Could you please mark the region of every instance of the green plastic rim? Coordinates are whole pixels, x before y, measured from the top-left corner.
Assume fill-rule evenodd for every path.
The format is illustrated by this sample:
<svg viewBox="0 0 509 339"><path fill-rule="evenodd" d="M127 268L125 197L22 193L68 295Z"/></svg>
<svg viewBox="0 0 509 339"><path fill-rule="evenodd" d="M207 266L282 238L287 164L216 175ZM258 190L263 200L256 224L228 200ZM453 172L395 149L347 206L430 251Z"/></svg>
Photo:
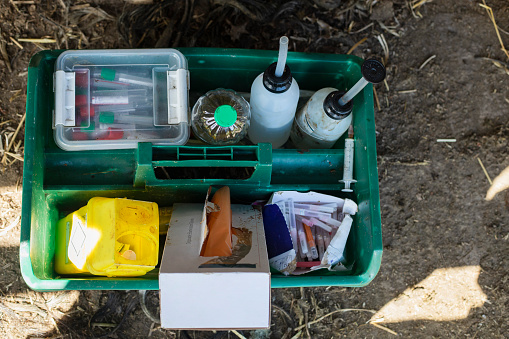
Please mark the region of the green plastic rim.
<svg viewBox="0 0 509 339"><path fill-rule="evenodd" d="M217 124L222 127L229 127L236 123L237 117L237 112L232 106L228 105L222 105L216 108L214 115L214 118Z"/></svg>

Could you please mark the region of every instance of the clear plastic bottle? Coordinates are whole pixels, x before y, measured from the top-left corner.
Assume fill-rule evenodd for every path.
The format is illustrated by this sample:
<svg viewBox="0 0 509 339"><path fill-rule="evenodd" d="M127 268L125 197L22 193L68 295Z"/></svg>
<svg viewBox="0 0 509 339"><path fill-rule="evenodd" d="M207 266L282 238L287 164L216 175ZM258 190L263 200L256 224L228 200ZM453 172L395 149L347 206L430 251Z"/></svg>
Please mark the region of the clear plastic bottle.
<svg viewBox="0 0 509 339"><path fill-rule="evenodd" d="M248 102L234 91L225 89L217 89L208 92L198 99L192 110L192 128L195 136L207 143L214 145L229 145L238 143L246 136L250 123L250 106Z"/></svg>
<svg viewBox="0 0 509 339"><path fill-rule="evenodd" d="M306 104L296 115L295 119L291 132L291 139L296 148L309 149L330 149L340 137L346 132L352 121L352 101L342 106L338 102L344 93L330 87L319 90L315 93Z"/></svg>
<svg viewBox="0 0 509 339"><path fill-rule="evenodd" d="M279 148L288 140L299 97L299 87L296 81L292 77L290 69L286 63L286 58L288 46L288 38L283 36L280 40L280 48L278 62L272 64L261 74L255 79L252 85L250 101L252 114L249 132L249 138L254 144L263 142L272 143L272 148Z"/></svg>

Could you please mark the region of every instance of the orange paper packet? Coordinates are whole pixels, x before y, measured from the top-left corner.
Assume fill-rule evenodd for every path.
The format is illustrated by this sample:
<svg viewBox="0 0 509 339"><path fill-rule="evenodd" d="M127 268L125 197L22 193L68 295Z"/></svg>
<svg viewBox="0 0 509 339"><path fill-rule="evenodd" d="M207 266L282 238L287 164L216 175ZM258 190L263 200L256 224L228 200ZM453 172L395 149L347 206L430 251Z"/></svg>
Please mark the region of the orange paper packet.
<svg viewBox="0 0 509 339"><path fill-rule="evenodd" d="M203 244L200 255L205 257L222 256L228 256L232 255L232 216L229 187L226 186L219 189L214 195L211 200L211 202L219 206L220 210L217 212L211 212L207 217L208 235Z"/></svg>

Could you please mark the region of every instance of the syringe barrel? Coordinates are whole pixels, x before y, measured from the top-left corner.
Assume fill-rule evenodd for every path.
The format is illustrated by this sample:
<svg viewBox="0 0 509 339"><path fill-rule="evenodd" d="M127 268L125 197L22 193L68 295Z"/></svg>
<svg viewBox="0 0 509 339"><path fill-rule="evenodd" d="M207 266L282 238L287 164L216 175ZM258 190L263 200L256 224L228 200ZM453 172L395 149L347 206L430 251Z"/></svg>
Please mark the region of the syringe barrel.
<svg viewBox="0 0 509 339"><path fill-rule="evenodd" d="M354 148L354 139L347 138L345 141L344 160L343 181L352 180L353 178L353 170Z"/></svg>
<svg viewBox="0 0 509 339"><path fill-rule="evenodd" d="M297 253L298 249L298 235L295 215L294 210L294 204L293 199L288 199L289 215L289 222L290 234L291 236L294 249Z"/></svg>

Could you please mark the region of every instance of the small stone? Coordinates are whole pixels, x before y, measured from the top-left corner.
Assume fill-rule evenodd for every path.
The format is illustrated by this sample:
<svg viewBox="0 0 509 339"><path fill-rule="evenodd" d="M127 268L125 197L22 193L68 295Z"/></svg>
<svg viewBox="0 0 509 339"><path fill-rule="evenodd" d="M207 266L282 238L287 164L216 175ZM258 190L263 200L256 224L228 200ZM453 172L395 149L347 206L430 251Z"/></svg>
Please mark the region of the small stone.
<svg viewBox="0 0 509 339"><path fill-rule="evenodd" d="M371 20L378 21L384 21L393 18L394 14L393 3L392 1L382 1L373 7L373 11L371 15Z"/></svg>

